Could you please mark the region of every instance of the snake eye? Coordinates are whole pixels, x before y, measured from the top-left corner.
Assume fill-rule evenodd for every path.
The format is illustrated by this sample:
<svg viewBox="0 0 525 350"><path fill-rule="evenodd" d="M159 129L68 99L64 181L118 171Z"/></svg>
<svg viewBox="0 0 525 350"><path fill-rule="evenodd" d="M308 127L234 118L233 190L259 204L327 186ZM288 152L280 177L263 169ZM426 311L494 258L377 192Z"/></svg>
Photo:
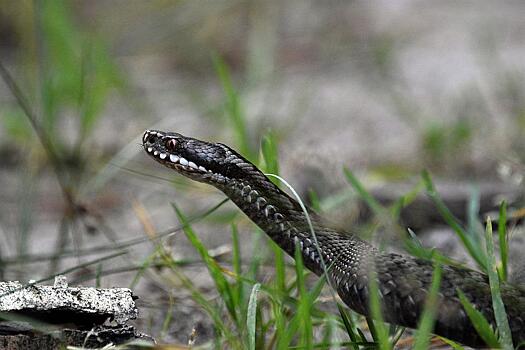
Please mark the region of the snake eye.
<svg viewBox="0 0 525 350"><path fill-rule="evenodd" d="M176 147L177 143L175 139L170 139L166 142L165 146L168 151L174 152Z"/></svg>

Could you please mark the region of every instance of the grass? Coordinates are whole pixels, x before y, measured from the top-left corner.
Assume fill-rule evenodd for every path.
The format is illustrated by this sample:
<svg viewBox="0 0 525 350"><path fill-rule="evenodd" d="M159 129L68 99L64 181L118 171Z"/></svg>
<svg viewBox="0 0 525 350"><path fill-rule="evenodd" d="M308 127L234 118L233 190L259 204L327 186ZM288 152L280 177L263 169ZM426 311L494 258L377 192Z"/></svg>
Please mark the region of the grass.
<svg viewBox="0 0 525 350"><path fill-rule="evenodd" d="M260 288L260 284L256 283L253 287L250 295L248 307L246 320L246 324L248 332L248 349L253 350L256 348L256 329L257 307L257 296L259 292Z"/></svg>
<svg viewBox="0 0 525 350"><path fill-rule="evenodd" d="M381 321L381 316L378 289L372 278L370 286L372 315L374 319L363 323L363 318L339 305L339 315L322 312L315 307L325 280L320 280L308 291L306 283L308 273L304 268L300 254L295 254L295 279L288 281L283 277L288 269L284 260L273 261L276 272L272 279L257 283L253 280L241 279L242 270L238 248L234 248L233 261L234 271L229 271L217 266L217 262L206 255L206 250L193 232L190 240L203 259L221 297L219 304L214 306L207 305L206 309L213 309L214 320L224 304L230 319L226 324L222 324L219 329L235 329L237 336L220 337L220 347L237 348L252 348L265 349L274 348L281 349L292 348L303 349L330 348L342 345L334 339L341 336L348 337L344 344L355 349L377 346L382 349L391 349L399 340L403 330L393 329ZM431 288L418 330L414 338L414 347L418 349L427 349L434 322L434 318L437 311L435 301L437 297L442 273L440 255L433 251L432 258L435 262L434 274ZM461 301L470 317L489 345L508 347L509 333L503 330L505 326L498 323L499 335L498 337L490 325L461 292L458 291ZM487 257L487 264L491 269L491 286L495 297L499 296L498 279L494 254L488 239L492 237L491 224L488 222L486 231ZM252 286L249 299L236 298L236 303L232 305L232 285L238 288L244 283ZM330 336L320 337L316 335L323 324L333 324ZM495 314L501 316L500 321L506 320L504 310L495 308ZM232 277L238 281L234 284L226 282L222 274ZM237 231L233 225L234 247L238 246ZM363 186L355 186L356 190L368 195ZM389 212L386 208L375 207L384 215ZM428 185L430 179L427 173L422 176ZM461 345L445 340L459 350ZM239 310L245 310L246 317L238 314ZM253 330L265 330L265 334L258 334ZM258 292L262 293L258 299L254 299ZM354 178L353 184L358 184L358 179ZM237 317L243 317L239 324ZM246 340L238 342L244 336Z"/></svg>
<svg viewBox="0 0 525 350"><path fill-rule="evenodd" d="M429 292L424 311L421 317L415 342L414 349L419 350L423 350L428 348L432 330L435 323L435 317L438 310L438 304L437 303L442 274L442 268L441 264L438 260L434 265L434 269L431 287Z"/></svg>
<svg viewBox="0 0 525 350"><path fill-rule="evenodd" d="M426 189L428 195L433 201L441 215L447 223L454 231L461 241L466 250L469 254L476 262L481 271L486 272L487 270L487 258L482 247L481 248L480 239L476 236L480 233L465 230L444 203L436 191L430 175L427 171L423 171L422 176Z"/></svg>
<svg viewBox="0 0 525 350"><path fill-rule="evenodd" d="M493 348L499 348L499 344L498 339L492 327L489 323L484 317L468 299L461 290L457 290L458 295L459 299L465 310L474 327L478 333L482 338L486 344Z"/></svg>
<svg viewBox="0 0 525 350"><path fill-rule="evenodd" d="M497 266L499 277L501 281L506 281L508 276L508 239L506 227L507 221L507 205L505 201L502 201L499 209L498 228L498 236L500 251L501 260L501 264Z"/></svg>
<svg viewBox="0 0 525 350"><path fill-rule="evenodd" d="M382 322L377 286L372 278L370 286L372 314L375 320L358 321L361 317L339 306L340 315L323 313L316 309L316 302L324 281L318 282L308 293L306 287L305 271L300 254L295 254L295 279L288 283L285 278L287 267L278 250L273 251L277 259L272 262L276 271L275 280L267 280L263 283L243 280L252 285L252 292L247 306L237 297L238 303L232 307L230 292L225 282L215 283L227 311L233 316L232 310L249 310L245 328L236 329L239 334L248 333L248 339L241 346L254 347L256 337L253 332L254 329L265 329L266 333L258 337L257 348L295 348L302 349L339 347L341 343L331 339L335 335L348 337L345 345L355 348L378 346L383 349L391 349L399 339L403 330L393 329ZM448 259L433 251L428 251L419 245L415 244L411 247L420 254L435 261L434 275L427 303L420 322L420 327L414 338L414 346L418 349L424 349L428 347L436 313L435 302L439 289L442 271L441 264ZM499 317L498 326L500 337L496 336L490 325L461 292L457 291L467 312L487 343L496 346L512 346L509 342L509 330L505 331L506 316L500 300L500 308L495 307L495 314ZM465 244L466 249L477 247L478 240L471 238L472 232L467 232L452 215L439 197L428 173L423 173L422 180L430 196L442 214ZM403 203L409 203L414 196L413 190L399 201L390 209L384 208L378 203L372 197L349 171L345 169L345 173L353 187L382 219L390 223L395 220ZM499 282L494 254L491 247L492 225L488 222L485 240L487 248L485 255L483 266L491 269L490 278L496 306L499 292ZM268 139L264 140L262 153L265 165L277 169L276 160L276 147L271 147L272 152L268 151ZM237 231L233 225L234 256L233 254L234 277L239 278L241 267L239 256ZM201 243L193 244L200 253L214 280L218 279L216 263L205 255ZM506 242L506 234L504 216L506 204L502 203L500 214L499 236L501 242ZM335 328L330 330L330 335L320 338L316 336L316 330L323 324L333 324ZM261 289L263 296L256 304L253 297ZM501 258L504 262L507 250L504 246L501 250ZM451 345L458 349L462 346L446 340ZM272 176L287 185L285 180L277 176ZM270 304L265 303L264 297L272 299ZM223 339L228 342L228 347L234 347L230 340ZM261 322L261 328L256 327L257 322ZM260 318L255 317L258 308ZM475 209L476 205L471 203L470 207ZM291 187L292 193L297 194ZM227 328L222 324L221 329Z"/></svg>
<svg viewBox="0 0 525 350"><path fill-rule="evenodd" d="M255 349L318 349L327 349L340 347L392 349L403 334L403 329L393 328L382 321L378 286L372 277L370 285L372 318L367 320L340 305L332 292L331 300L335 300L340 314L324 311L319 307L324 304L318 299L327 281L323 277L312 283L310 274L304 267L300 254L296 253L293 274L289 268L287 260L280 248L269 242L273 252L272 265L276 273L260 282L261 257L255 254L247 261L241 256L240 239L235 219L231 222L232 242L232 260L230 269L213 258L192 227L192 222L206 218L224 202L190 221L177 205L172 206L181 223L181 228L201 259L202 264L206 266L218 296L211 300L193 284L192 279L186 276L181 264L173 259L159 241L177 230L173 230L114 244L109 250L120 249L150 241L154 243L155 249L136 270L133 286L143 278L148 270L159 262L178 278L200 307L208 314L214 325L216 338L205 346L210 348ZM452 215L438 195L429 174L424 172L422 176L422 182L429 196L445 219L460 238L466 249L482 269L489 272L494 301L499 337L459 290L460 298L469 316L488 344L512 348L504 309L499 294L499 280L505 280L507 267L506 230L505 226L506 206L501 204L498 233L501 249L501 264L497 266L491 244L492 226L488 223L485 239L487 253L480 253L481 241L475 235L475 224L465 228ZM440 256L437 252L423 248L417 241L407 238L407 245L416 255L436 260L432 285L427 304L414 339L414 348L423 349L428 346L436 311L435 306L441 275ZM401 208L410 203L421 189L418 185L389 208L385 208L374 199L360 182L347 168L343 171L353 189L370 207L384 226L399 229L396 224ZM243 118L235 91L227 72L220 61L215 61L224 86L238 141L242 148L248 150L249 144ZM279 176L278 143L275 134L269 133L261 140L260 161L264 170L275 173L272 177L277 183L287 185L307 211L295 190ZM88 263L97 265L96 279L98 284L103 274L100 263L127 253L123 251ZM160 335L166 334L172 321L171 308L174 302L170 300ZM476 203L471 203L471 210L475 211ZM79 265L66 273L86 265ZM252 158L258 153L251 151ZM171 282L164 282L168 288Z"/></svg>
<svg viewBox="0 0 525 350"><path fill-rule="evenodd" d="M381 299L375 271L371 270L369 282L370 304L370 311L372 319L367 319L371 334L374 340L377 340L378 348L381 350L388 350L393 348L389 336L388 325L384 321L381 309Z"/></svg>
<svg viewBox="0 0 525 350"><path fill-rule="evenodd" d="M220 57L214 55L213 58L214 67L219 78L224 92L225 98L224 110L229 120L229 126L234 130L235 140L241 153L245 155L249 160L253 161L255 156L247 129L244 110L241 104L241 98L233 86L231 75L228 67Z"/></svg>
<svg viewBox="0 0 525 350"><path fill-rule="evenodd" d="M253 280L242 278L242 266L238 244L239 239L236 224L232 225L233 254L232 260L233 272L218 266L217 262L206 254L206 250L193 231L185 231L191 233L188 237L208 268L221 298L218 305L205 304L205 310L213 310L211 317L222 325L215 325L220 331L235 329L235 334L219 336L219 347L238 348L275 348L279 349L292 348L305 349L338 347L342 344L331 338L344 336L349 338L343 343L353 348L372 347L378 346L383 349L390 349L395 345L403 331L389 326L381 321L381 315L377 284L371 279L371 307L374 320L367 320L364 324L361 317L339 305L339 315L322 312L316 308L317 299L325 282L322 278L308 293L306 286L307 275L300 254L295 254L295 279L287 280L287 266L281 251L273 245L275 259L271 261L276 271L272 279L257 283ZM414 343L415 348L424 349L428 346L436 312L435 303L439 289L442 271L441 264L448 259L433 251L428 251L419 245L415 244L411 247L420 254L435 261L434 275L429 296ZM414 189L402 198L390 209L381 207L350 172L345 169L345 173L354 189L367 201L382 220L392 223L399 215L400 207L414 199ZM460 291L458 292L467 312L480 331L484 332L487 343L494 345L504 344L504 330L499 339L482 315L472 306ZM466 237L471 233L466 232L448 210L437 194L428 173L423 173L422 180L430 196L439 208L445 219L451 224L457 234ZM264 164L270 169L278 170L276 146L270 134L261 145ZM323 324L335 325L321 339L316 335ZM229 315L229 321L216 317L222 308L222 304ZM251 291L249 298L243 297L242 284L249 284ZM505 222L501 220L500 233L505 239ZM494 260L485 259L485 266L496 266ZM180 211L175 209L183 225L187 225ZM496 315L502 315L506 321L504 310L496 310ZM222 274L234 278L235 282L228 282ZM289 186L284 179L272 175L272 177ZM467 249L475 240L469 241L465 239ZM489 249L486 256L493 258L493 252ZM458 344L448 341L456 348L462 348ZM496 296L498 292L497 287L493 289ZM197 300L204 300L204 296L199 296ZM503 203L500 212L505 212ZM487 233L492 226L487 224ZM485 238L491 237L491 230ZM296 190L290 189L297 197ZM244 264L253 265L253 261ZM255 299L260 290L260 297ZM261 334L256 331L266 331ZM505 255L506 249L501 250Z"/></svg>
<svg viewBox="0 0 525 350"><path fill-rule="evenodd" d="M94 36L85 34L72 22L68 5L62 0L35 2L35 13L32 24L38 37L31 38L37 47L35 54L29 52L26 57L35 57L34 65L38 76L29 83L34 91L24 92L0 60L0 72L4 81L18 103L19 109L16 113L20 118L12 118L10 108L0 110L8 130L11 143L21 145L30 153L39 150L47 159L59 184L65 204L59 226L55 257L49 261L50 274L57 270L59 261L66 247L66 242L72 237L77 248L83 234L91 229L82 223L87 216L97 222L97 217L88 211L81 194L88 172L93 170L84 166L87 158L91 156L92 147L88 143L100 118L105 104L114 90L122 88L124 83L119 71L104 46L104 42ZM20 256L26 255L25 242L33 239L26 229L17 237ZM67 133L60 132L64 127L64 123L71 119L75 120L76 129ZM36 176L38 169L28 160L26 176L33 178ZM105 229L104 225L97 223L97 227L110 238L111 232ZM27 96L34 96L32 101Z"/></svg>
<svg viewBox="0 0 525 350"><path fill-rule="evenodd" d="M323 311L319 297L326 283L324 277L312 283L310 274L305 268L300 253L295 253L294 274L289 269L287 260L279 247L269 241L273 254L272 264L276 273L263 281L259 281L261 257L254 254L248 261L241 256L240 239L235 219L231 222L232 242L232 260L230 269L213 258L192 227L192 222L205 219L224 202L192 220L188 219L178 206L173 205L174 210L181 223L181 228L207 268L218 297L211 300L193 284L192 279L186 275L180 262L175 261L159 242L163 237L173 234L174 230L154 234L144 239L131 239L127 242L120 242L109 249L124 248L149 241L153 242L156 249L138 268L132 286L136 285L150 268L159 262L178 278L197 304L208 314L214 325L216 338L205 346L210 348L255 349L328 349L341 347L392 349L402 336L403 330L383 323L382 318L378 286L373 277L370 282L371 307L373 319L365 319L340 305L332 292L331 300L335 300L340 314ZM422 182L429 196L445 219L460 238L466 249L480 266L489 272L499 332L499 338L487 322L462 293L458 291L462 302L469 316L488 344L495 346L500 344L506 348L512 348L504 309L499 294L499 280L505 280L507 266L506 229L505 225L506 205L501 203L498 233L501 246L501 265L496 264L491 244L492 226L488 223L485 239L487 253L480 253L481 243L475 236L475 224L465 228L452 215L438 195L429 174L424 172L422 176ZM441 277L441 262L447 260L436 252L424 248L414 239L406 238L407 245L415 255L436 260L430 295L417 332L413 340L415 349L424 349L428 346L436 312L435 303ZM402 207L410 203L421 189L419 185L397 201L391 208L385 208L374 199L360 182L347 168L344 173L353 189L370 207L385 227L399 229L396 223ZM279 170L278 155L278 142L274 133L268 133L261 141L260 161L263 168L276 174ZM230 113L239 113L232 121L237 124L239 144L248 147L247 137L238 107L230 107ZM166 334L172 321L171 308L174 302L170 301L160 334ZM98 264L96 278L99 284L103 272L100 267L101 262L126 252L94 260L88 264ZM292 191L306 211L304 205L293 188L277 175L271 175L277 184L284 184ZM237 103L234 90L230 85L226 90L230 104ZM223 84L232 83L223 70ZM470 210L475 211L476 203L471 203ZM168 287L171 282L164 281Z"/></svg>
<svg viewBox="0 0 525 350"><path fill-rule="evenodd" d="M507 316L500 292L500 282L497 267L496 258L494 253L493 240L492 223L490 217L488 217L486 227L485 235L486 253L487 251L488 272L490 287L492 294L492 301L496 322L500 337L500 345L505 349L513 349L514 347L512 342L512 338ZM503 203L501 207L505 207Z"/></svg>

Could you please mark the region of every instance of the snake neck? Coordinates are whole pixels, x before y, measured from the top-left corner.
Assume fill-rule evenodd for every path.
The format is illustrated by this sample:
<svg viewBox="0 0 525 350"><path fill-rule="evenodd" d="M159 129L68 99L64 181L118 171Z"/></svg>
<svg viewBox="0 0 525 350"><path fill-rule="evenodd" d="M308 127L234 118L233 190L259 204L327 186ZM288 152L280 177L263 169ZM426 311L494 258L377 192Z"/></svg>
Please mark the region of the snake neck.
<svg viewBox="0 0 525 350"><path fill-rule="evenodd" d="M218 186L232 201L276 243L293 258L296 248L300 249L305 266L318 275L323 274L323 263L327 266L336 261L340 252L334 251L333 246L342 241L350 247L354 245L363 245L362 241L353 236L347 236L323 225L322 219L315 213L308 209L308 214L315 234L314 238L306 216L299 203L281 190L261 173L249 180L239 179L229 179L224 186Z"/></svg>
<svg viewBox="0 0 525 350"><path fill-rule="evenodd" d="M264 182L251 180L247 181L232 179L221 189L243 212L272 238L278 238L283 235L292 237L292 234L303 230L306 222L306 217L297 201L294 200L268 180Z"/></svg>

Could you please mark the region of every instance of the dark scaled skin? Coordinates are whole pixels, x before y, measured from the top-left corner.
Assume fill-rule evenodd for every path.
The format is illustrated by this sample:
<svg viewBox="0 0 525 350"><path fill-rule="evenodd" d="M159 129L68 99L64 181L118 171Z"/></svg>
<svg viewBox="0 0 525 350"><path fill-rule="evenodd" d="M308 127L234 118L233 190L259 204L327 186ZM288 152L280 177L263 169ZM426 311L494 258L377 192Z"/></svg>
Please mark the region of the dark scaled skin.
<svg viewBox="0 0 525 350"><path fill-rule="evenodd" d="M349 233L341 232L326 226L318 215L312 212L310 214L317 241L312 236L305 216L299 204L276 186L255 166L226 145L206 142L171 132L148 130L143 135L143 147L150 156L162 164L191 179L214 186L223 192L253 221L262 229L284 250L293 257L297 245L301 250L305 266L318 275L324 274L323 266L329 266L327 274L342 300L352 309L364 315L369 315L369 278L371 269L376 272L384 319L390 323L416 329L429 292L434 268L431 262L404 255L380 252L368 243ZM484 274L469 269L445 265L443 268L434 333L473 347L481 347L485 344L472 325L458 299L457 289L461 290L471 302L487 319L494 327L495 323L488 277ZM501 291L515 345L525 341L525 289L508 284L501 284Z"/></svg>

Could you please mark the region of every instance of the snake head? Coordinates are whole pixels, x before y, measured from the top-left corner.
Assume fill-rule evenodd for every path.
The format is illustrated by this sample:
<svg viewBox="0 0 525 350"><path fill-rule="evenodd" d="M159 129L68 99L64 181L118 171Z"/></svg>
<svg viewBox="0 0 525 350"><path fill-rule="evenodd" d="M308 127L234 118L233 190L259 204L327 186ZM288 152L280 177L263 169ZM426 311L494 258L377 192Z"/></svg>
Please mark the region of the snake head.
<svg viewBox="0 0 525 350"><path fill-rule="evenodd" d="M258 172L254 165L226 145L218 143L212 143L199 140L173 132L167 132L155 130L146 130L141 141L147 154L163 165L173 169L179 173L194 180L218 185L225 184L229 178L243 178L248 177L254 172Z"/></svg>

